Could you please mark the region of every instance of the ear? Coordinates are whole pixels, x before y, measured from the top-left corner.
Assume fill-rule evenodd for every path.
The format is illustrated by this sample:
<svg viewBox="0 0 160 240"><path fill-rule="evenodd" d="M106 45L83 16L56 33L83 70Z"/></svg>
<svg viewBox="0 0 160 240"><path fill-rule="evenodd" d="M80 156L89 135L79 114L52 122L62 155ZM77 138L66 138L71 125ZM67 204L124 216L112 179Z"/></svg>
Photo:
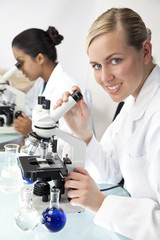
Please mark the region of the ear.
<svg viewBox="0 0 160 240"><path fill-rule="evenodd" d="M45 58L43 54L41 53L39 53L36 57L36 61L41 65L45 62Z"/></svg>
<svg viewBox="0 0 160 240"><path fill-rule="evenodd" d="M142 50L143 49L144 64L148 64L150 62L152 55L152 44L147 40L143 42Z"/></svg>

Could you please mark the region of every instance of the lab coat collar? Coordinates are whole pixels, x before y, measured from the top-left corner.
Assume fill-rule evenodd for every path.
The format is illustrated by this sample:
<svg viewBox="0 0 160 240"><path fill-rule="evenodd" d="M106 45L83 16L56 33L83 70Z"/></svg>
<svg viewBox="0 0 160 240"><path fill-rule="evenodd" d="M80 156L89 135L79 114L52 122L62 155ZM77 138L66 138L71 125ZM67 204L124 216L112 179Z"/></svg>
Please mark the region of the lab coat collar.
<svg viewBox="0 0 160 240"><path fill-rule="evenodd" d="M136 120L140 119L143 115L151 101L157 91L157 90L160 86L160 69L158 65L156 65L147 79L144 84L140 92L136 101L134 101L132 112L132 116L131 117L133 121Z"/></svg>
<svg viewBox="0 0 160 240"><path fill-rule="evenodd" d="M60 80L60 77L63 71L63 69L60 63L58 63L52 72L48 81L44 92L43 95L45 95L45 92L52 92L55 88L56 90L56 87Z"/></svg>

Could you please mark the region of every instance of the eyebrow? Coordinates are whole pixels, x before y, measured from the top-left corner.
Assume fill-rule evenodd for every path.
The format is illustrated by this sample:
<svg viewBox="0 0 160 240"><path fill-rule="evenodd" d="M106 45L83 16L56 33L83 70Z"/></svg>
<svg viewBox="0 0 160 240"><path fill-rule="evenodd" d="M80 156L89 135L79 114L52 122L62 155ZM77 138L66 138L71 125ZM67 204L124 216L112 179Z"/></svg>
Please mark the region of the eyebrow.
<svg viewBox="0 0 160 240"><path fill-rule="evenodd" d="M24 58L21 56L19 56L15 59L18 61L24 61Z"/></svg>
<svg viewBox="0 0 160 240"><path fill-rule="evenodd" d="M22 58L24 57L22 56L18 56L17 59Z"/></svg>
<svg viewBox="0 0 160 240"><path fill-rule="evenodd" d="M122 55L122 53L112 53L114 54L110 54L107 58L106 56L105 61L109 60L111 58L115 55ZM97 62L91 61L90 64L95 64Z"/></svg>

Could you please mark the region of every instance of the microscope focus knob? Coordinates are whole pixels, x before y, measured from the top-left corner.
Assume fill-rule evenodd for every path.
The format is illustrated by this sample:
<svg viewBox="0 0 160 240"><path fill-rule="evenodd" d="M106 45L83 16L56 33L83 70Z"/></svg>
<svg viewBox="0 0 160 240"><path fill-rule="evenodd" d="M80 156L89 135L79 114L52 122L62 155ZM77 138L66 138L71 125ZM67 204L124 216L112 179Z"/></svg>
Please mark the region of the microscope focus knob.
<svg viewBox="0 0 160 240"><path fill-rule="evenodd" d="M17 117L22 116L22 111L17 111L15 114L15 118L19 118Z"/></svg>

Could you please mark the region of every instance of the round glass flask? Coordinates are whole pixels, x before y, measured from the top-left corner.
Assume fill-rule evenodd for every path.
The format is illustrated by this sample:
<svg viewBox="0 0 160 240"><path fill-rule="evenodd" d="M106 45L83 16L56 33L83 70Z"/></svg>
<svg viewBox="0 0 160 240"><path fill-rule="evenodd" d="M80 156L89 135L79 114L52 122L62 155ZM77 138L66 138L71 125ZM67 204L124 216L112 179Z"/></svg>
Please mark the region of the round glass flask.
<svg viewBox="0 0 160 240"><path fill-rule="evenodd" d="M56 188L52 188L51 190L50 199L50 207L45 210L42 214L41 222L43 223L46 229L52 232L57 232L59 231L65 226L66 222L66 215L62 208L59 207L59 200L60 190Z"/></svg>
<svg viewBox="0 0 160 240"><path fill-rule="evenodd" d="M19 191L23 184L20 167L19 169L17 160L18 154L19 145L15 144L7 144L3 147L5 148L4 158L4 162L3 167L1 171L0 180L0 190L3 192L15 192Z"/></svg>

